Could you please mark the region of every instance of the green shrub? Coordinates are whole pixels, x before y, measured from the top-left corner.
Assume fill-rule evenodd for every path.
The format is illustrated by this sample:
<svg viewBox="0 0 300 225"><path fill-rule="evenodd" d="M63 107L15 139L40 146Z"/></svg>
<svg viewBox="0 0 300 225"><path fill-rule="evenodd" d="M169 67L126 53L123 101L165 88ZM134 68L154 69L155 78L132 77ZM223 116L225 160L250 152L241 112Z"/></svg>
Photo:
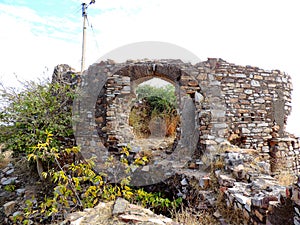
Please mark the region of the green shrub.
<svg viewBox="0 0 300 225"><path fill-rule="evenodd" d="M48 165L48 168L39 172L40 176L44 178L50 187L54 187L51 195L46 196L42 199L34 199L25 201L27 206L23 209L25 218L15 218L24 224L29 224L33 221L39 223L52 223L62 219L60 215L65 215L66 212L71 212L94 206L100 201L110 200L114 200L118 197L122 197L133 202L140 202L144 205L164 211L171 207L178 206L181 202L181 198L173 201L166 198L159 193L148 193L142 190L129 186L130 181L130 177L124 178L120 184L110 184L103 174L100 175L94 172L93 167L94 165L92 160L80 160L79 156L77 157L79 150L71 140L73 138L71 105L75 94L74 89L66 85L61 85L57 83L53 84L49 82L40 83L32 82L28 82L24 84L24 90L18 93L11 89L2 88L1 93L5 104L0 113L0 141L5 143L6 148L11 149L16 154L25 154L28 161L41 162ZM124 147L122 153L121 162L129 169L132 167L128 163L129 149ZM148 156L144 155L132 162L134 166L145 165L149 162ZM14 186L7 186L6 190L12 190Z"/></svg>
<svg viewBox="0 0 300 225"><path fill-rule="evenodd" d="M149 85L140 85L136 90L136 92L138 96L138 100L140 100L146 97L151 97L155 96L165 100L170 104L174 106L176 106L176 99L175 92L175 88L173 85L169 84L162 87L156 87Z"/></svg>
<svg viewBox="0 0 300 225"><path fill-rule="evenodd" d="M54 135L52 145L58 148L65 144L66 138L72 137L73 132L72 130L71 123L72 115L70 110L75 91L67 85L52 84L49 82L27 82L23 84L23 90L17 93L14 89L4 88L0 90L4 106L0 113L0 122L1 126L0 137L0 142L5 144L6 148L14 151L15 154L21 153L25 153L29 154L33 151L32 146L37 146L38 143L44 143L46 140L46 132L50 132Z"/></svg>
<svg viewBox="0 0 300 225"><path fill-rule="evenodd" d="M39 157L35 154L46 154L48 158L53 158L57 166L43 173L43 176L54 184L52 195L43 197L44 199L38 201L35 199L25 201L27 206L24 210L25 221L29 220L40 223L46 220L50 223L56 222L61 219L62 212L72 212L93 207L101 201L108 201L115 200L119 197L124 198L134 203L139 203L156 211L165 213L172 209L179 207L182 201L182 198L171 200L165 197L160 193L151 193L147 192L142 189L137 189L129 185L130 181L130 177L126 177L118 184L110 184L105 174L100 175L93 172L93 160L89 160L73 162L69 164L62 165L58 160L67 154L78 154L79 150L77 147L63 150L58 153L54 150L46 147L51 145L51 134L47 133L46 143L39 143L34 152L28 155L28 161ZM124 146L122 153L123 164L130 169L127 158L129 155L129 149ZM106 163L107 167L111 167L117 158L113 157ZM145 155L141 160L145 163L148 161ZM45 151L38 152L41 146ZM43 156L39 155L40 159Z"/></svg>

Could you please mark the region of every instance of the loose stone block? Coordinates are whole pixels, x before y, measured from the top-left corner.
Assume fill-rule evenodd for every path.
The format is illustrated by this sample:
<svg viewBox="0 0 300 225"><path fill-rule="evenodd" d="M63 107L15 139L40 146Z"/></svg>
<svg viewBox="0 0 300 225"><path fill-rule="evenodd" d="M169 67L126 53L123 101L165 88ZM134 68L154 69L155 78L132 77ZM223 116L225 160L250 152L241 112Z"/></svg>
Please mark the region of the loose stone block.
<svg viewBox="0 0 300 225"><path fill-rule="evenodd" d="M3 205L3 210L5 215L7 216L11 215L14 211L14 210L16 203L15 201L10 201L6 203Z"/></svg>

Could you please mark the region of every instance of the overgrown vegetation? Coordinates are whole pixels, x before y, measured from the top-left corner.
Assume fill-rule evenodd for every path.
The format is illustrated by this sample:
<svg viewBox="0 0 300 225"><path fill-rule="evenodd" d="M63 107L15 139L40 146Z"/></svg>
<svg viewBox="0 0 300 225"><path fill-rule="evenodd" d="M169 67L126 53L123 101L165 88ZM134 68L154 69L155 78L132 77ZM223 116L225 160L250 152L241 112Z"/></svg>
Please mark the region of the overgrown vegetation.
<svg viewBox="0 0 300 225"><path fill-rule="evenodd" d="M79 151L77 147L67 148L58 154L54 149L50 148L52 139L52 135L48 133L45 143L40 143L36 150L40 150L49 157L54 159L57 169L50 169L42 175L47 179L55 184L51 196L46 196L41 202L34 199L26 201L25 218L24 223L26 224L29 220L37 222L52 222L64 218L64 214L83 209L93 207L101 201L107 201L116 200L119 196L130 201L130 202L137 203L161 213L166 213L169 209L178 207L181 203L181 198L171 200L163 196L163 193L149 193L141 189L137 189L129 185L130 181L130 177L123 178L120 184L111 183L105 174L96 174L93 170L93 160L80 161L63 164L59 162L61 157L65 157L71 154L77 155ZM130 166L126 157L130 155L128 149L124 148L122 153L121 162L130 170ZM41 152L35 151L27 156L28 160L35 160ZM135 160L133 164L136 165L147 162L147 158L143 157ZM111 168L116 158L112 156L107 162L106 166Z"/></svg>
<svg viewBox="0 0 300 225"><path fill-rule="evenodd" d="M45 142L46 133L51 132L54 136L52 145L59 149L66 144L66 140L72 140L72 129L71 125L72 117L70 106L75 94L74 89L67 85L52 84L47 81L43 82L27 82L23 84L23 91L18 92L14 89L2 88L1 92L1 96L5 105L0 114L0 142L5 144L6 148L12 150L15 154L24 153L29 154L33 151L32 147ZM69 143L67 144L71 145L74 143Z"/></svg>
<svg viewBox="0 0 300 225"><path fill-rule="evenodd" d="M176 106L176 100L175 91L175 87L171 84L166 85L162 87L157 87L150 85L146 84L144 85L140 85L136 90L136 92L138 96L138 100L140 100L146 97L158 97L169 103L167 104L173 105L171 106Z"/></svg>
<svg viewBox="0 0 300 225"><path fill-rule="evenodd" d="M25 155L29 162L37 165L37 170L44 181L43 183L53 189L52 193L45 196L40 196L26 201L26 207L24 210L24 217L19 217L15 218L16 222L25 224L29 224L33 222L40 223L52 223L56 221L64 219L66 214L75 211L94 206L101 201L107 201L114 200L118 197L122 197L132 202L141 204L154 210L161 213L165 213L171 209L178 207L181 203L181 199L168 199L161 193L148 193L142 189L138 189L130 186L130 177L125 177L119 184L111 183L106 174L97 174L93 169L93 159L87 160L82 160L79 156L80 149L75 144L73 140L73 132L71 128L71 109L72 101L75 95L74 89L67 85L52 84L48 82L41 83L30 82L25 83L24 90L18 93L12 89L2 89L2 97L6 103L5 107L0 113L1 124L0 141L5 144L6 148L12 150L15 156ZM107 162L107 166L111 168L115 160L119 160L128 170L133 166L147 165L150 157L146 154L136 157L132 164L128 164L129 149L124 147L120 158L111 157ZM13 191L14 186L8 186L7 190Z"/></svg>
<svg viewBox="0 0 300 225"><path fill-rule="evenodd" d="M179 117L177 114L177 106L175 92L175 87L169 83L168 85L161 87L156 87L149 85L141 85L136 89L137 97L137 103L133 107L130 114L129 123L132 126L135 133L139 138L147 138L151 133L149 128L149 124L151 120L157 117L164 120L166 127L166 136L175 136L176 128L179 122Z"/></svg>

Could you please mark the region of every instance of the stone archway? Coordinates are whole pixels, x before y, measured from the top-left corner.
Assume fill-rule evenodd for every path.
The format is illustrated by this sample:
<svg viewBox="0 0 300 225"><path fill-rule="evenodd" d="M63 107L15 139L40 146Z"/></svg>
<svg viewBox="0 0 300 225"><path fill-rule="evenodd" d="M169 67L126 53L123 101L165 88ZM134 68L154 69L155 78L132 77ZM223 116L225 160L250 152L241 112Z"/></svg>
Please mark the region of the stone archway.
<svg viewBox="0 0 300 225"><path fill-rule="evenodd" d="M176 148L169 158L163 161L158 163L153 167L138 171L132 175L134 185L146 185L162 181L172 174L172 170L178 162L177 167L186 163L200 146L210 145L208 133L201 133L200 125L206 129L210 126L211 120L211 111L209 101L206 97L206 93L202 93L202 88L197 78L201 71L188 63L184 63L179 60L158 60L154 61L146 61L128 62L120 64L115 64L110 61L92 65L86 73L83 81L81 97L75 101L75 108L77 108L78 116L75 128L77 142L82 148L82 154L84 158L89 158L94 157L96 162L95 170L100 171L109 155L107 147L113 147L117 149L119 145L126 144L126 140L119 138L123 135L117 129L125 121L128 114L125 113L133 97L132 87L141 81L155 77L161 78L173 83L176 88L176 92L181 119L181 124L180 139ZM124 119L116 120L117 112L124 113ZM98 133L95 127L95 120L99 122ZM99 106L99 110L94 111L96 102ZM98 137L99 130L101 131Z"/></svg>
<svg viewBox="0 0 300 225"><path fill-rule="evenodd" d="M107 102L106 121L108 122L104 125L109 129L108 133L102 133L102 138L105 139L105 135L107 136L107 140L104 145L113 149L117 147L118 144L126 145L130 140L122 137L130 133L128 127L124 126L127 122L131 103L134 96L134 86L143 81L150 78L157 77L162 78L174 84L176 88L176 94L179 107L179 113L182 118L182 125L181 140L187 149L196 149L195 144L191 144L199 139L199 133L198 124L196 116L195 95L196 91L199 95L200 88L196 79L183 72L180 68L175 65L158 65L155 63L146 63L144 64L139 64L129 65L124 67L112 74L111 79L109 78L104 87L106 94L101 96L106 96ZM186 80L189 80L188 85L183 85ZM103 130L104 126L99 129ZM189 113L193 111L193 115ZM105 115L101 115L101 117L105 117ZM186 140L190 137L190 141ZM114 95L113 92L118 94Z"/></svg>

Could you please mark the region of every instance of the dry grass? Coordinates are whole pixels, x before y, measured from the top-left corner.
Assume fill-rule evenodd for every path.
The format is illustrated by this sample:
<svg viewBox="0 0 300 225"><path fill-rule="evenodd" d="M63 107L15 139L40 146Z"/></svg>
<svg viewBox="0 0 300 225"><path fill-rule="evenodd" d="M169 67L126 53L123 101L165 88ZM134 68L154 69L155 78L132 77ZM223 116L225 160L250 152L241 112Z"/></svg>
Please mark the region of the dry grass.
<svg viewBox="0 0 300 225"><path fill-rule="evenodd" d="M212 225L219 224L212 214L206 211L196 211L190 208L185 208L181 207L183 208L179 211L181 212L173 212L172 215L174 221L182 225Z"/></svg>
<svg viewBox="0 0 300 225"><path fill-rule="evenodd" d="M288 171L281 171L277 178L279 184L283 186L288 186L292 184L296 181L296 176L290 172Z"/></svg>
<svg viewBox="0 0 300 225"><path fill-rule="evenodd" d="M145 109L133 108L130 113L129 116L129 125L133 127L133 129L134 133L137 138L147 138L149 137L151 133L149 127L150 120L157 116L163 118L166 125L166 137L175 137L176 135L176 131L177 127L180 122L180 117L179 115L167 114L168 115L160 114L149 115L148 109L144 108Z"/></svg>
<svg viewBox="0 0 300 225"><path fill-rule="evenodd" d="M242 210L240 209L233 209L233 206L227 206L224 196L224 193L220 191L219 192L216 203L217 207L217 208L222 216L226 221L228 225L233 225L242 224L246 224L243 222L245 222Z"/></svg>
<svg viewBox="0 0 300 225"><path fill-rule="evenodd" d="M176 133L176 130L178 125L180 121L180 117L178 115L174 116L166 117L166 121L167 131L166 136L169 137L175 137Z"/></svg>
<svg viewBox="0 0 300 225"><path fill-rule="evenodd" d="M225 166L225 162L223 158L218 158L218 160L217 158L213 164L213 168L216 170L220 170L219 169L223 170Z"/></svg>
<svg viewBox="0 0 300 225"><path fill-rule="evenodd" d="M133 129L134 133L137 138L146 138L150 135L149 124L150 118L148 117L148 113L143 111L141 112L137 110L139 109L133 108L129 115L129 125L133 127Z"/></svg>
<svg viewBox="0 0 300 225"><path fill-rule="evenodd" d="M212 162L212 156L208 154L204 153L201 158L201 160L206 167L207 167L211 166Z"/></svg>

